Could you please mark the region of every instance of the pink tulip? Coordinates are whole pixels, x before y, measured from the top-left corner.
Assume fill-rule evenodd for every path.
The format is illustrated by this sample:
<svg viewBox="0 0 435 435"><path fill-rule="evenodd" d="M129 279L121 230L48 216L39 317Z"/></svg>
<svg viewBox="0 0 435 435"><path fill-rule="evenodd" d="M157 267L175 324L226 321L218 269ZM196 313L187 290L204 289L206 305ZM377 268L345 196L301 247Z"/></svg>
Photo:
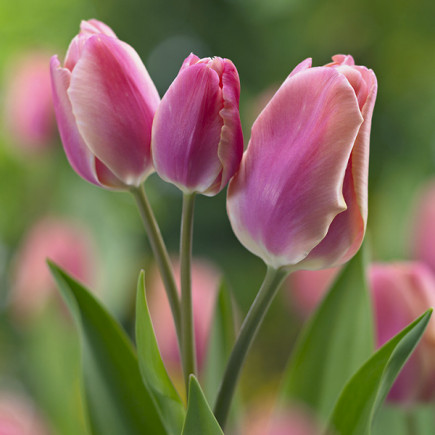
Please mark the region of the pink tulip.
<svg viewBox="0 0 435 435"><path fill-rule="evenodd" d="M374 264L370 269L370 281L374 303L378 346L382 345L428 309L435 306L435 277L423 263L398 263L396 264ZM397 379L388 397L392 401L408 404L417 401L427 401L435 399L435 318L432 318L419 344Z"/></svg>
<svg viewBox="0 0 435 435"><path fill-rule="evenodd" d="M200 260L193 260L192 265L192 293L194 320L194 324L196 348L199 367L203 364L207 349L208 340L213 314L215 301L220 278L219 272L210 264ZM179 365L180 360L175 329L173 322L170 308L159 273L155 269L150 275L150 279L147 288L149 307L157 339L162 357L169 369ZM174 271L178 287L179 287L180 264L177 260L174 264Z"/></svg>
<svg viewBox="0 0 435 435"><path fill-rule="evenodd" d="M54 117L48 61L49 57L45 52L31 52L22 56L9 67L10 71L7 75L5 102L5 119L7 128L15 145L26 151L35 151L44 149L51 144L54 136Z"/></svg>
<svg viewBox="0 0 435 435"><path fill-rule="evenodd" d="M0 394L0 435L47 435L51 433L47 426L37 414L31 403L25 398L14 393L2 391Z"/></svg>
<svg viewBox="0 0 435 435"><path fill-rule="evenodd" d="M305 60L294 69L259 116L252 127L251 138L238 172L229 185L227 209L234 232L245 247L275 268L285 266L291 269L318 269L342 264L353 256L359 248L364 237L367 217L367 186L370 126L377 89L376 77L372 71L362 66L356 66L351 56L338 55L333 57L334 62L323 67L311 68L311 59Z"/></svg>
<svg viewBox="0 0 435 435"><path fill-rule="evenodd" d="M103 187L125 189L131 186L139 186L152 171L150 148L152 120L160 99L155 87L138 55L131 46L119 40L110 28L97 20L90 20L81 22L81 31L72 41L67 52L63 68L55 55L51 61L51 71L53 95L56 117L61 137L68 160L77 173L90 182Z"/></svg>
<svg viewBox="0 0 435 435"><path fill-rule="evenodd" d="M12 307L17 315L21 318L28 317L37 312L43 307L52 294L55 294L55 285L46 262L48 258L63 268L73 277L87 285L91 285L94 275L93 266L95 262L94 249L89 235L85 229L73 223L50 217L36 223L25 237L22 243L15 260L12 282Z"/></svg>
<svg viewBox="0 0 435 435"><path fill-rule="evenodd" d="M175 184L186 193L197 192L212 196L221 191L238 169L243 151L243 139L239 114L239 105L240 85L237 70L230 60L217 57L200 59L192 53L184 62L178 75L163 98L155 116L152 134L152 150L155 168L159 175L165 180Z"/></svg>
<svg viewBox="0 0 435 435"><path fill-rule="evenodd" d="M431 180L423 189L419 196L416 208L416 214L414 222L414 227L412 244L412 248L415 258L425 263L435 272L435 181Z"/></svg>

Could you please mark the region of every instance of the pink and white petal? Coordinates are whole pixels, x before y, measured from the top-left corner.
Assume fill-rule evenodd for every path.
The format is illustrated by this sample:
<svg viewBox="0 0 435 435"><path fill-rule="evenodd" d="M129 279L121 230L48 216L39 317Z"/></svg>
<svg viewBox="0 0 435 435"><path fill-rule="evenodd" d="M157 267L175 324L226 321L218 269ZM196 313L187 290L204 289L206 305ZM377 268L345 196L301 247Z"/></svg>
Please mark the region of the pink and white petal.
<svg viewBox="0 0 435 435"><path fill-rule="evenodd" d="M206 192L216 179L221 171L221 163L217 155L222 125L222 120L219 115L222 105L222 92L219 86L219 75L205 64L199 63L182 70L166 92L156 113L153 126L152 151L155 168L162 178L175 184L182 190L187 191Z"/></svg>
<svg viewBox="0 0 435 435"><path fill-rule="evenodd" d="M240 119L239 110L240 84L238 73L233 63L226 59L223 64L222 85L222 94L224 105L223 109L218 113L223 121L220 140L218 147L218 156L222 166L221 173L214 188L208 190L213 195L221 191L226 185L239 168L243 153L243 136Z"/></svg>
<svg viewBox="0 0 435 435"><path fill-rule="evenodd" d="M71 73L66 69L61 67L57 56L53 56L50 63L50 67L52 82L52 88L54 108L60 135L66 155L71 165L76 172L85 179L93 184L100 185L96 175L95 166L95 157L86 145L77 128L70 101L67 94L70 83Z"/></svg>
<svg viewBox="0 0 435 435"><path fill-rule="evenodd" d="M79 130L88 146L101 161L126 185L139 185L152 170L150 151L151 127L153 117L159 101L158 93L137 53L127 44L102 34L89 38L84 47L83 53L72 74L71 85L68 92Z"/></svg>
<svg viewBox="0 0 435 435"><path fill-rule="evenodd" d="M104 23L98 20L94 19L88 20L82 20L80 25L80 29L81 33L93 35L94 34L103 34L112 37L117 38L117 37L113 30L108 26Z"/></svg>
<svg viewBox="0 0 435 435"><path fill-rule="evenodd" d="M307 69L311 68L312 64L312 58L307 58L298 64L292 71L289 76L290 77L291 77L298 73Z"/></svg>
<svg viewBox="0 0 435 435"><path fill-rule="evenodd" d="M95 164L96 172L98 179L102 185L108 188L119 190L126 190L129 188L123 182L116 177L110 169L106 166L97 158L95 158Z"/></svg>
<svg viewBox="0 0 435 435"><path fill-rule="evenodd" d="M274 267L296 264L302 260L325 236L335 216L347 208L342 191L346 168L362 119L354 91L344 76L333 69L324 67L307 69L287 79L254 123L250 142L242 162L241 169L229 184L228 211L233 228L243 243Z"/></svg>
<svg viewBox="0 0 435 435"><path fill-rule="evenodd" d="M344 198L347 205L347 209L336 216L332 222L324 239L311 251L307 257L297 264L296 269L314 270L341 265L354 256L360 247L365 234L365 222L361 215L361 211L359 208L352 177L352 157L349 162L344 181L343 192Z"/></svg>

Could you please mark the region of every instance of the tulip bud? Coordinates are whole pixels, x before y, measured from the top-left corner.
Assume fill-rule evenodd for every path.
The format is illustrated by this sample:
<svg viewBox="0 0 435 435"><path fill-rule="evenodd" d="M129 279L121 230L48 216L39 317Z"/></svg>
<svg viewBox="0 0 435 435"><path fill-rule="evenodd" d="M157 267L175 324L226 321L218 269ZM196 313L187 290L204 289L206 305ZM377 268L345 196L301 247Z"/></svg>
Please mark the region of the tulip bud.
<svg viewBox="0 0 435 435"><path fill-rule="evenodd" d="M227 206L229 216L234 232L244 246L274 268L285 267L292 269L318 269L342 264L353 256L361 245L365 232L367 216L367 187L370 126L377 88L374 72L362 66L355 66L351 56L338 55L333 57L334 63L321 67L311 68L311 59L305 60L294 69L253 124L250 141L243 157L240 169L229 185Z"/></svg>
<svg viewBox="0 0 435 435"><path fill-rule="evenodd" d="M38 151L42 150L51 144L55 133L54 124L54 117L48 61L49 57L46 53L34 51L23 55L10 65L5 88L5 115L6 127L15 145L26 151Z"/></svg>
<svg viewBox="0 0 435 435"><path fill-rule="evenodd" d="M378 346L382 345L431 307L435 307L435 277L423 263L398 263L389 265L375 264L370 269L370 282L374 303ZM392 388L388 397L390 401L405 403L411 403L417 401L429 401L435 399L435 319L432 317L419 344L399 375Z"/></svg>
<svg viewBox="0 0 435 435"><path fill-rule="evenodd" d="M54 218L44 218L33 226L25 237L15 258L14 271L12 279L12 307L15 313L22 319L30 316L39 311L54 292L55 285L46 262L48 258L55 262L72 276L88 285L92 284L94 256L94 249L87 231L75 224Z"/></svg>
<svg viewBox="0 0 435 435"><path fill-rule="evenodd" d="M126 189L130 186L139 186L152 171L150 148L152 120L160 99L155 87L138 55L131 46L119 40L110 28L97 20L90 20L81 22L81 32L72 40L62 68L56 55L51 61L52 88L56 117L61 137L68 160L77 173L91 183L108 188Z"/></svg>
<svg viewBox="0 0 435 435"><path fill-rule="evenodd" d="M221 191L238 169L243 151L243 139L239 114L239 105L240 85L237 70L230 60L217 57L201 59L191 54L184 62L178 75L164 96L155 116L152 133L152 151L155 169L164 180L175 184L186 193L197 192L212 196Z"/></svg>
<svg viewBox="0 0 435 435"><path fill-rule="evenodd" d="M193 260L192 265L192 298L193 306L196 352L200 368L205 358L216 296L219 283L219 272L211 265L203 261L197 260ZM176 333L171 314L169 303L159 274L155 270L150 275L150 279L148 285L148 297L149 307L160 351L163 359L169 368L178 366L180 360ZM174 264L174 274L177 279L180 276L180 265L177 260ZM179 278L177 284L179 288Z"/></svg>
<svg viewBox="0 0 435 435"><path fill-rule="evenodd" d="M435 181L432 181L425 186L419 196L416 208L416 214L414 222L414 227L412 245L413 252L416 259L426 263L432 270L435 274L435 188Z"/></svg>

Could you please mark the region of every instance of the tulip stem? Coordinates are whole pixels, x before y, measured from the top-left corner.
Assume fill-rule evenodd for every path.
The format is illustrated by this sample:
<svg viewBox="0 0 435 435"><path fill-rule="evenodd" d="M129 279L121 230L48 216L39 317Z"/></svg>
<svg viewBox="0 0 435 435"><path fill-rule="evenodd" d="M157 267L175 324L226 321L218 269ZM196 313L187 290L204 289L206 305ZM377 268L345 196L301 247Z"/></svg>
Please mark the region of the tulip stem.
<svg viewBox="0 0 435 435"><path fill-rule="evenodd" d="M193 320L193 312L191 282L191 268L192 242L193 224L195 193L188 194L184 193L183 200L180 245L180 270L181 292L181 303L182 349L182 359L183 371L186 388L186 397L188 393L189 378L190 374L196 375L196 365L195 334Z"/></svg>
<svg viewBox="0 0 435 435"><path fill-rule="evenodd" d="M250 347L278 290L284 278L288 275L288 271L281 269L276 269L268 267L263 283L243 322L237 339L227 364L217 397L214 409L214 414L222 429L224 429L231 403L240 374L243 365Z"/></svg>
<svg viewBox="0 0 435 435"><path fill-rule="evenodd" d="M143 186L132 188L131 191L136 201L151 247L163 281L172 312L180 350L181 352L181 344L182 340L181 331L181 320L180 303L177 288L169 255L157 222L147 197Z"/></svg>

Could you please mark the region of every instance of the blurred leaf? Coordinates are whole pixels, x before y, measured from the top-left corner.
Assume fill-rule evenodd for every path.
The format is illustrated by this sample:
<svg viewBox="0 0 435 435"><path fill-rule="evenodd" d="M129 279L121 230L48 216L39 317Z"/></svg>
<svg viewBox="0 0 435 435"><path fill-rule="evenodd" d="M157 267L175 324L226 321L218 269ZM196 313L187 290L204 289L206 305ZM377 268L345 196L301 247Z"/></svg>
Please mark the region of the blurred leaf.
<svg viewBox="0 0 435 435"><path fill-rule="evenodd" d="M350 377L372 353L373 347L372 310L366 283L364 249L361 249L357 255L348 263L304 329L297 344L289 365L286 371L283 392L283 398L287 400L305 403L320 417L327 418L340 392Z"/></svg>
<svg viewBox="0 0 435 435"><path fill-rule="evenodd" d="M216 301L215 310L208 343L207 355L203 372L203 382L205 394L209 402L213 404L217 395L218 390L224 373L225 367L233 346L235 338L235 330L233 309L231 295L225 282L222 280Z"/></svg>
<svg viewBox="0 0 435 435"><path fill-rule="evenodd" d="M157 435L166 433L161 417L150 393L143 383L139 370L137 359L130 341L119 325L89 292L53 263L49 263L52 273L58 284L62 294L77 323L80 333L83 350L84 381L88 408L92 432L96 434L139 434L148 433Z"/></svg>
<svg viewBox="0 0 435 435"><path fill-rule="evenodd" d="M48 418L54 430L63 435L90 434L86 421L80 381L80 352L78 336L71 334L71 321L70 317L65 318L65 313L60 310L57 301L50 301L39 316L32 319L31 326L26 332L23 342L18 345L22 353L21 357L25 363L25 378L29 383L32 395L39 407Z"/></svg>
<svg viewBox="0 0 435 435"><path fill-rule="evenodd" d="M354 435L365 435L370 433L374 417L382 404L398 374L420 339L429 321L432 312L431 308L382 347L364 364L345 386L336 404L328 425L339 434Z"/></svg>
<svg viewBox="0 0 435 435"><path fill-rule="evenodd" d="M163 421L169 434L180 435L185 417L185 411L184 406L178 393L175 389L167 373L161 357L155 336L147 304L145 292L144 272L142 271L139 277L137 288L136 317L136 338L140 371L145 384L152 393L162 416Z"/></svg>
<svg viewBox="0 0 435 435"><path fill-rule="evenodd" d="M182 435L223 435L223 432L214 416L197 380L193 375L191 375L189 385L189 395L187 411L185 423L183 428Z"/></svg>

